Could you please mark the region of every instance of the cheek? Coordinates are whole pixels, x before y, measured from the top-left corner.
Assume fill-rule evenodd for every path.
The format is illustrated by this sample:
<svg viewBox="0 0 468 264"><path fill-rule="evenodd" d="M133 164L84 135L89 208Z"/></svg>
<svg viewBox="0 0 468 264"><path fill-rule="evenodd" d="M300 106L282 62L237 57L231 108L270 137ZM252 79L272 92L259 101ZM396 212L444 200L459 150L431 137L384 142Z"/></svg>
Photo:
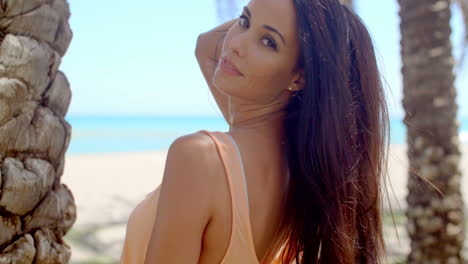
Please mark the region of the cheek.
<svg viewBox="0 0 468 264"><path fill-rule="evenodd" d="M279 96L286 89L289 82L288 76L285 75L286 70L282 69L278 64L267 59L256 59L251 56L245 67L246 76L243 77L231 76L226 75L219 67L216 67L212 80L213 84L218 90L227 95L262 104L270 103L273 99Z"/></svg>
<svg viewBox="0 0 468 264"><path fill-rule="evenodd" d="M268 103L272 98L276 97L287 88L289 81L286 71L283 66L284 62L279 59L274 57L278 55L266 50L260 50L256 45L244 46L243 66L242 70L246 75L242 77L226 75L218 65L213 73L212 83L218 90L227 95L244 99L244 100ZM223 44L222 55L228 42L236 32L232 28L227 34Z"/></svg>
<svg viewBox="0 0 468 264"><path fill-rule="evenodd" d="M251 67L248 68L252 69L251 71L251 75L249 75L250 87L257 87L257 91L259 95L265 98L277 96L279 92L280 94L285 88L286 90L289 80L287 75L286 77L286 70L281 67L280 63L276 61L268 60L264 58L263 60L259 58L259 59L253 61Z"/></svg>

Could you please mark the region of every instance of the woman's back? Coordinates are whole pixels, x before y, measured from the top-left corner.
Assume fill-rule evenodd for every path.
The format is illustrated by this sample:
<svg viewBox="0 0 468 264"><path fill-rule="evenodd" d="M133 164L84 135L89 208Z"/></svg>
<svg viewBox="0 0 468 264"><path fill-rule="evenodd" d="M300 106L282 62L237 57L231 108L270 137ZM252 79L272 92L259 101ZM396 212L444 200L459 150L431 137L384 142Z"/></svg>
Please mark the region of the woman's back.
<svg viewBox="0 0 468 264"><path fill-rule="evenodd" d="M247 189L248 202L237 206L246 208L250 214L249 221L250 236L253 241L253 245L256 254L259 260L264 259L268 250L273 244L280 219L282 210L281 206L283 197L283 193L286 189L284 184L285 175L280 173L280 163L275 156L279 156L279 153L265 152L269 146L261 146L237 139L234 139L235 135L231 136L227 133L235 143L238 148L233 151L229 151L229 155L239 155L242 159L241 163L245 172L246 185L242 187ZM214 187L217 192L217 208L213 223L208 226L204 237L208 250L202 253L199 263L217 263L216 261L222 259L222 255L227 249L229 242L230 226L232 222L231 204L228 180L228 176L224 172ZM232 169L232 177L238 177ZM239 154L235 153L239 150Z"/></svg>
<svg viewBox="0 0 468 264"><path fill-rule="evenodd" d="M285 175L280 173L284 168L283 164L274 151L267 151L268 146L262 146L240 140L237 145L233 137L225 133L203 131L217 144L213 151L218 151L220 159L213 169L218 171L219 176L211 182L207 182L216 197L214 215L204 231L201 253L198 263L259 263L263 258L263 263L272 263L272 258L266 256L276 238L275 233L279 224L282 210L281 206L285 187ZM147 198L135 210L130 216L122 259L123 263L133 263L134 255L139 255L144 257L148 241L155 215L156 205L159 194L159 188L147 196ZM241 174L245 171L245 177Z"/></svg>

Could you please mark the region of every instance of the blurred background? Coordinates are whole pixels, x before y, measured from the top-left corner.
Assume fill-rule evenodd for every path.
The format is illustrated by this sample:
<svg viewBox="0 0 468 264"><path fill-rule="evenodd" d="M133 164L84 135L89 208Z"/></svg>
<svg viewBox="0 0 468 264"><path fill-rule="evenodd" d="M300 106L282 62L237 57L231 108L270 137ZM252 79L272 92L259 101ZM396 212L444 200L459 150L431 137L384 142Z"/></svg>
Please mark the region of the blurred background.
<svg viewBox="0 0 468 264"><path fill-rule="evenodd" d="M249 1L238 1L238 5L231 5L236 11L226 10L226 4L218 5L216 0L203 0L195 2L181 1L143 1L130 5L124 1L100 1L91 5L90 1L70 2L72 15L70 22L74 36L61 67L72 85L73 97L67 117L73 128L73 135L68 154L165 149L177 136L201 129L227 130L226 125L206 85L194 55L196 40L199 34L207 31L219 24L238 15L241 6ZM400 121L403 116L401 103L402 91L398 5L397 1L384 1L360 0L355 2L355 10L366 24L374 40L380 66L386 87L392 120L392 143L401 144L405 143L405 129ZM462 123L461 135L462 141L468 141L468 90L461 87L468 87L468 74L459 74L456 83L459 108L459 118ZM459 10L454 7L452 20L454 51L455 58L460 56L463 33L463 19Z"/></svg>
<svg viewBox="0 0 468 264"><path fill-rule="evenodd" d="M68 185L75 197L78 210L77 222L65 239L72 247L72 263L116 263L119 258L125 231L125 225L132 208L159 184L163 172L166 150L175 138L202 129L213 131L227 131L228 127L210 94L199 68L194 54L197 36L240 14L241 8L249 1L239 1L235 4L213 0L183 1L165 1L82 0L70 2L71 13L70 24L73 31L73 39L60 67L71 83L72 99L66 119L72 126L72 138L67 152L63 182ZM406 129L402 121L404 114L401 104L402 96L402 87L398 1L376 0L356 0L354 6L355 10L367 26L373 38L390 108L391 130L390 175L394 191L389 197L396 205L397 227L401 241L395 240L395 231L386 233L395 258L403 256L409 251L402 224L407 172L406 147ZM462 69L457 71L456 83L460 140L464 151L468 142L468 75ZM463 17L459 9L453 7L451 23L453 31L451 38L454 46L453 55L459 58L463 49ZM462 163L463 170L467 172L466 163ZM387 224L393 224L386 218Z"/></svg>

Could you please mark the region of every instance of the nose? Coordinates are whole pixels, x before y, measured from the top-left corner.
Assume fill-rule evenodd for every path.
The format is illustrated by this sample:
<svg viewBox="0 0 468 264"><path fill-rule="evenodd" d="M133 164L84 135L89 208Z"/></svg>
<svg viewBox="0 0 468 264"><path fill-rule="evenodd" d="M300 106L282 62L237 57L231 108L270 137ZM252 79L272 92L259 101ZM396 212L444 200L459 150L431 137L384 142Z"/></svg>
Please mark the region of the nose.
<svg viewBox="0 0 468 264"><path fill-rule="evenodd" d="M228 47L234 52L237 56L242 57L245 55L246 45L246 35L248 35L244 32L237 34L230 39Z"/></svg>

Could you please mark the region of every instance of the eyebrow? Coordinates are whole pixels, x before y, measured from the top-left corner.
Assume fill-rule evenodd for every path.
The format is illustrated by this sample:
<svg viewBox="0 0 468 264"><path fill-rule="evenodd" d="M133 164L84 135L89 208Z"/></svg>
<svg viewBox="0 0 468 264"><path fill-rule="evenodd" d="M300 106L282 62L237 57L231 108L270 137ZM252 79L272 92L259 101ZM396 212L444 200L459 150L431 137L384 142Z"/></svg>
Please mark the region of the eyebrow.
<svg viewBox="0 0 468 264"><path fill-rule="evenodd" d="M277 33L285 45L286 45L286 43L285 39L279 31L272 27L268 25L263 25L264 28L270 31ZM247 14L249 18L253 18L252 17L250 10L245 5L244 10Z"/></svg>

